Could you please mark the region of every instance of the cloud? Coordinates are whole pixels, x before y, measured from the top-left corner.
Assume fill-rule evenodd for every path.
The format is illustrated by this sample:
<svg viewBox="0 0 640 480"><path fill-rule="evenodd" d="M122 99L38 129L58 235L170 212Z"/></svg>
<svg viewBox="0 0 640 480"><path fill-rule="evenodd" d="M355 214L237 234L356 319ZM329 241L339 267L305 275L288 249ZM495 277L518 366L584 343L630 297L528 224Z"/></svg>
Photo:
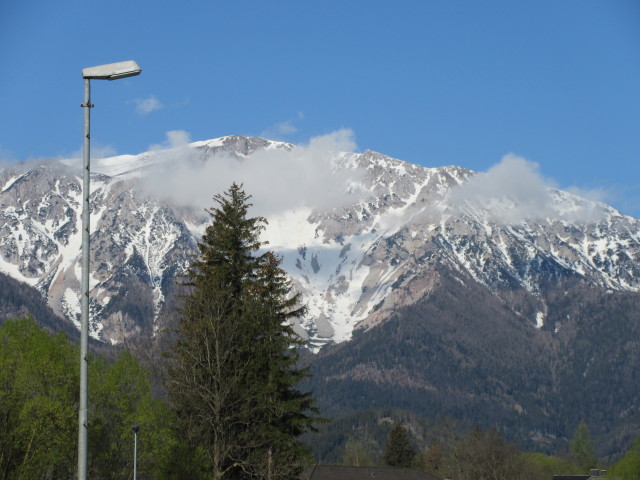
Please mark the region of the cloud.
<svg viewBox="0 0 640 480"><path fill-rule="evenodd" d="M173 149L181 147L188 145L191 141L190 135L187 131L181 130L173 130L166 132L166 139L164 143L160 144L154 144L149 146L149 150L162 150Z"/></svg>
<svg viewBox="0 0 640 480"><path fill-rule="evenodd" d="M545 178L540 174L538 164L513 154L503 156L500 162L492 167L485 173L478 173L466 183L451 190L450 204L454 211L464 211L469 207L482 210L487 218L498 223L516 225L529 221L539 221L547 218L568 220L574 222L592 222L601 220L606 210L600 202L609 196L605 190L599 189L584 190L572 187L563 191L559 190L553 181Z"/></svg>
<svg viewBox="0 0 640 480"><path fill-rule="evenodd" d="M112 157L117 155L117 151L114 146L97 143L92 141L90 147L90 157L92 161ZM84 148L82 145L69 155L59 155L57 158L60 162L66 165L78 168L81 168L83 163Z"/></svg>
<svg viewBox="0 0 640 480"><path fill-rule="evenodd" d="M612 186L595 188L583 188L575 186L568 187L566 190L573 194L587 199L594 202L606 203L613 206L625 214L640 218L640 187L627 185L616 185Z"/></svg>
<svg viewBox="0 0 640 480"><path fill-rule="evenodd" d="M136 106L136 112L141 115L146 115L152 112L163 108L163 105L158 99L155 95L151 95L147 98L140 98L132 100Z"/></svg>
<svg viewBox="0 0 640 480"><path fill-rule="evenodd" d="M154 173L146 179L145 186L149 192L181 206L194 206L200 209L213 207L212 195L226 191L233 182L244 185L245 191L252 196L252 214L268 217L291 209L320 207L324 208L339 207L354 201L354 187L362 181L365 172L340 169L340 163L348 160L344 152L354 152L356 148L353 131L339 130L326 135L313 138L306 144L299 145L290 151L279 149L259 150L243 160L221 155L202 161L202 152L194 149L178 149L162 152L167 156Z"/></svg>
<svg viewBox="0 0 640 480"><path fill-rule="evenodd" d="M294 133L298 131L298 128L290 122L283 122L276 124L276 128L279 133L284 134L290 134Z"/></svg>
<svg viewBox="0 0 640 480"><path fill-rule="evenodd" d="M500 162L492 167L485 173L479 173L474 176L465 184L452 190L450 199L454 208L462 208L466 206L483 209L493 221L510 224L517 224L529 219L537 219L545 217L552 213L553 199L551 192L552 183L540 176L538 164L512 154L508 154L503 157Z"/></svg>
<svg viewBox="0 0 640 480"><path fill-rule="evenodd" d="M565 190L575 195L597 202L607 202L611 200L614 196L611 191L609 191L603 188L596 188L586 189L575 186L570 186Z"/></svg>
<svg viewBox="0 0 640 480"><path fill-rule="evenodd" d="M298 132L299 129L292 120L286 120L288 121L279 122L267 128L261 132L259 136L265 138L277 140L283 140L288 136ZM303 112L297 112L297 120L301 121L304 120L304 116Z"/></svg>

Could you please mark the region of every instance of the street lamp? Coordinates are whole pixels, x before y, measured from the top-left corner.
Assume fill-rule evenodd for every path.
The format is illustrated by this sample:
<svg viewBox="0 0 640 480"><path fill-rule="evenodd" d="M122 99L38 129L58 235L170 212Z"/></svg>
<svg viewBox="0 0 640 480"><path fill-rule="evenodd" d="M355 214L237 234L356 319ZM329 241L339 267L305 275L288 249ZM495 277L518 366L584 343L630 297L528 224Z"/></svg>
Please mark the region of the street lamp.
<svg viewBox="0 0 640 480"><path fill-rule="evenodd" d="M133 425L132 430L134 434L134 454L133 473L133 480L137 480L137 433L138 433L140 429L139 425L135 424L137 425Z"/></svg>
<svg viewBox="0 0 640 480"><path fill-rule="evenodd" d="M90 186L90 110L94 105L90 103L90 79L113 80L138 75L142 71L135 61L127 61L117 63L102 65L83 69L82 73L84 80L84 103L80 105L84 110L83 177L82 243L81 306L81 340L80 363L80 385L78 447L78 480L86 480L87 470L87 449L88 427L87 413L88 395L88 381L87 368L89 311L89 256L90 212L89 208Z"/></svg>

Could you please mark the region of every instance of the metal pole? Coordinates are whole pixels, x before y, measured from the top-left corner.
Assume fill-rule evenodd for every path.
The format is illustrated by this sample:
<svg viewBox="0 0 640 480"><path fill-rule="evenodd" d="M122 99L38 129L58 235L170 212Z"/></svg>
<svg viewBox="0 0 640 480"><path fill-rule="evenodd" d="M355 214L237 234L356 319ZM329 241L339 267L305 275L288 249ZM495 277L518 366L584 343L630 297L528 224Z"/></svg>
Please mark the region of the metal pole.
<svg viewBox="0 0 640 480"><path fill-rule="evenodd" d="M137 480L137 434L140 428L137 424L132 427L132 431L134 432L134 454L133 473L133 480Z"/></svg>
<svg viewBox="0 0 640 480"><path fill-rule="evenodd" d="M81 302L81 331L80 374L79 420L78 441L78 480L86 480L87 476L88 402L88 336L89 314L89 283L90 211L89 207L90 187L90 110L93 106L90 102L90 79L84 78L84 103L80 105L84 110L83 174L82 245Z"/></svg>
<svg viewBox="0 0 640 480"><path fill-rule="evenodd" d="M133 476L133 480L137 480L137 432L134 432L134 463Z"/></svg>

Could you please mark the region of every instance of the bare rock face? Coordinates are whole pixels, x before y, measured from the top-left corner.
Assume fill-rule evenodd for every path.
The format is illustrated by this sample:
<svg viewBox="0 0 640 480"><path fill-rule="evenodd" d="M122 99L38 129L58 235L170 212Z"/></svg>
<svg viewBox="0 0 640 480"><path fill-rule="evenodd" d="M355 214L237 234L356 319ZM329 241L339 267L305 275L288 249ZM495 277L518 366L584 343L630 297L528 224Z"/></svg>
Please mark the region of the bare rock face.
<svg viewBox="0 0 640 480"><path fill-rule="evenodd" d="M91 334L94 338L115 342L124 340L129 335L151 335L156 327L155 320L165 304L165 289L162 282L172 282L175 274L184 270L194 246L192 236L167 205L140 196L136 190L136 180L120 180L96 174L92 179L91 272L90 282L91 296ZM47 300L54 312L78 325L80 307L81 239L81 178L78 172L50 160L46 163L19 165L2 172L2 251L0 263L4 272L38 289ZM115 304L121 305L119 309L112 311Z"/></svg>
<svg viewBox="0 0 640 480"><path fill-rule="evenodd" d="M477 174L459 167L425 168L365 150L364 154L342 153L333 164L335 175L358 171L357 184L347 199L332 207L303 208L296 204L269 225L263 236L283 259L283 266L309 306L309 315L294 326L308 340L312 349L349 339L356 328L366 329L385 321L397 310L422 300L440 284L439 266L456 273L459 282L476 282L507 304L518 296L508 292L525 291L532 303L525 316L532 328L552 328L543 321L549 315L541 291L557 281L571 279L599 288L636 292L640 290L640 222L602 204L597 204L559 190L547 189L543 214L516 217L510 213L533 210L521 200L507 197L480 201L461 193ZM130 337L153 335L172 311L176 276L184 272L208 217L158 198L140 186L152 165L166 161L160 152L147 152L120 162L111 158L109 167L92 176L91 275L91 335L106 342L121 342ZM54 311L77 325L79 317L81 228L81 172L52 160L11 166L0 171L0 271L39 290ZM190 144L182 154L192 162L213 162L230 158L251 169L251 155L265 151L287 154L299 147L258 138L233 136Z"/></svg>

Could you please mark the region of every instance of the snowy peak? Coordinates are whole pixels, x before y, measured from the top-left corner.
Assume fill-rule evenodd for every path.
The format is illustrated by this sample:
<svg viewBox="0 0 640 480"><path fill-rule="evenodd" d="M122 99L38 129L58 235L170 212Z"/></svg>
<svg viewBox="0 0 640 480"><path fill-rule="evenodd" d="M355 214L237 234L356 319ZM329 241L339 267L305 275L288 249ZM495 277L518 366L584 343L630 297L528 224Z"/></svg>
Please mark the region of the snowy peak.
<svg viewBox="0 0 640 480"><path fill-rule="evenodd" d="M387 319L396 309L413 304L437 288L440 268L455 272L461 282L476 282L495 293L520 289L534 295L559 279L574 278L590 286L616 290L640 291L640 222L609 207L536 182L505 184L503 175L479 174L457 166L426 168L367 150L363 153L343 152L311 145L301 147L254 137L229 136L168 149L95 160L92 167L91 286L92 336L116 343L134 335L152 335L174 309L175 275L184 271L209 218L187 204L194 192L187 189L177 204L148 186L155 181L158 169L168 172L178 161L183 175L210 188L209 174L218 176L224 167L238 177L255 171L258 178L268 174L271 161L279 170L290 168L297 176L293 185L269 184L277 178L263 178L266 187L259 206L272 205L264 238L283 260L283 266L309 306L309 315L295 326L315 350L326 343L348 340L355 328L372 326ZM1 236L0 270L40 290L55 311L76 323L79 317L81 174L75 161L20 164L0 170ZM530 320L532 328L544 326L543 306Z"/></svg>

